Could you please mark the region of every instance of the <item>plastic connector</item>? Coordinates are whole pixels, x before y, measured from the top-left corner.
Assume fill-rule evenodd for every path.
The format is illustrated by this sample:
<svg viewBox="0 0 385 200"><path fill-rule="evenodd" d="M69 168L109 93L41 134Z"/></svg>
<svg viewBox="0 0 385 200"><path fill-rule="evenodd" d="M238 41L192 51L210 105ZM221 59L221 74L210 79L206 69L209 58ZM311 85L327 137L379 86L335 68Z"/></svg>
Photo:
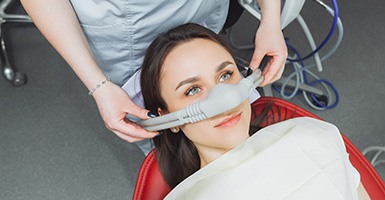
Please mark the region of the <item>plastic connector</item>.
<svg viewBox="0 0 385 200"><path fill-rule="evenodd" d="M315 96L315 100L316 99L315 101L314 99L312 103L316 106L320 107L320 108L328 106L329 102L329 100L327 96L323 95L319 96Z"/></svg>
<svg viewBox="0 0 385 200"><path fill-rule="evenodd" d="M283 29L295 19L299 14L304 4L305 0L286 0L283 6L283 8L281 14L281 28ZM246 10L255 17L260 20L261 18L261 12L258 5L256 0L238 0L239 4Z"/></svg>

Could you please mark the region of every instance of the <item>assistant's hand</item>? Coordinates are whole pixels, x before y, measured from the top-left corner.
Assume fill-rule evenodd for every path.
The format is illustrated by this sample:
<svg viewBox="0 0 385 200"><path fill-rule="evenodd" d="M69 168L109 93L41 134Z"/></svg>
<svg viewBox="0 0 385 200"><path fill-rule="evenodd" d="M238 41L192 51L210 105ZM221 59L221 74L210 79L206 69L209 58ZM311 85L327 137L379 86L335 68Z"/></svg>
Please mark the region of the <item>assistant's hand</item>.
<svg viewBox="0 0 385 200"><path fill-rule="evenodd" d="M158 132L150 132L145 130L139 125L133 122L129 121L126 117L127 114L130 114L139 118L144 119L150 118L147 116L148 110L142 108L133 103L129 96L118 86L110 82L106 83L92 94L97 104L101 116L105 123L106 127L117 135L121 138L131 143L142 140L148 138L152 138L158 134Z"/></svg>
<svg viewBox="0 0 385 200"><path fill-rule="evenodd" d="M273 82L279 79L283 72L287 55L287 49L280 26L279 24L269 23L264 23L262 22L259 27L256 34L255 43L255 48L252 59L250 63L250 67L255 70L259 67L260 63L265 55L270 57L269 61L263 72L264 80L261 84L262 87Z"/></svg>

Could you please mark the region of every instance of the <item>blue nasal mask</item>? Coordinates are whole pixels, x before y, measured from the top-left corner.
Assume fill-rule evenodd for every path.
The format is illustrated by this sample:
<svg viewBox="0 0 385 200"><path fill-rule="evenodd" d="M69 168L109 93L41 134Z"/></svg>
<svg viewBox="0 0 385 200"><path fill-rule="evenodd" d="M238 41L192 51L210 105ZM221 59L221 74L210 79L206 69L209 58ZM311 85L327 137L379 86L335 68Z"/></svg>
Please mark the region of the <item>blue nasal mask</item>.
<svg viewBox="0 0 385 200"><path fill-rule="evenodd" d="M145 120L140 123L143 128L149 131L157 131L179 126L189 123L193 123L213 117L232 109L238 106L247 99L252 91L259 86L263 79L263 77L260 69L258 69L242 80L239 83L235 84L218 83L209 93L206 99L202 101L196 102L180 110L164 115L146 120ZM261 67L267 62L262 62Z"/></svg>

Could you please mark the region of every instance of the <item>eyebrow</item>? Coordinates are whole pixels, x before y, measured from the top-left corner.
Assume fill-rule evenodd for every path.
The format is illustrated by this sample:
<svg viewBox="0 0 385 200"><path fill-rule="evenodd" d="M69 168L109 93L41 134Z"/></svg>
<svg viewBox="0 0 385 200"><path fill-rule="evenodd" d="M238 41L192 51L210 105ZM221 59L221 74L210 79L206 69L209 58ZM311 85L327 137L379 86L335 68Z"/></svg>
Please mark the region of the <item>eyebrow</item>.
<svg viewBox="0 0 385 200"><path fill-rule="evenodd" d="M234 65L235 64L229 61L225 61L223 62L217 66L216 72L219 72L220 71L229 65L232 64Z"/></svg>
<svg viewBox="0 0 385 200"><path fill-rule="evenodd" d="M186 84L196 82L201 78L198 76L194 76L189 78L188 78L180 82L176 88L174 89L176 90L180 87ZM230 62L231 61L225 61L223 62L216 67L216 72L218 72L225 68L227 66L234 63Z"/></svg>

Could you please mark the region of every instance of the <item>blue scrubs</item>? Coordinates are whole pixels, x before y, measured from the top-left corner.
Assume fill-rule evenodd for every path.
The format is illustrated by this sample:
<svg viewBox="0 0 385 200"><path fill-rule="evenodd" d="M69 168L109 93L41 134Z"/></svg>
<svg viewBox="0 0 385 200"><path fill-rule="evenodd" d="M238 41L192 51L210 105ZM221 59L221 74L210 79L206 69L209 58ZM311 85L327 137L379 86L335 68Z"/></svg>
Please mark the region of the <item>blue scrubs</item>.
<svg viewBox="0 0 385 200"><path fill-rule="evenodd" d="M185 23L192 22L205 26L218 33L224 24L227 16L229 3L229 0L126 0L70 0L91 47L99 66L107 76L111 78L114 83L121 86L138 71L142 63L145 52L150 43L160 34L172 28Z"/></svg>

